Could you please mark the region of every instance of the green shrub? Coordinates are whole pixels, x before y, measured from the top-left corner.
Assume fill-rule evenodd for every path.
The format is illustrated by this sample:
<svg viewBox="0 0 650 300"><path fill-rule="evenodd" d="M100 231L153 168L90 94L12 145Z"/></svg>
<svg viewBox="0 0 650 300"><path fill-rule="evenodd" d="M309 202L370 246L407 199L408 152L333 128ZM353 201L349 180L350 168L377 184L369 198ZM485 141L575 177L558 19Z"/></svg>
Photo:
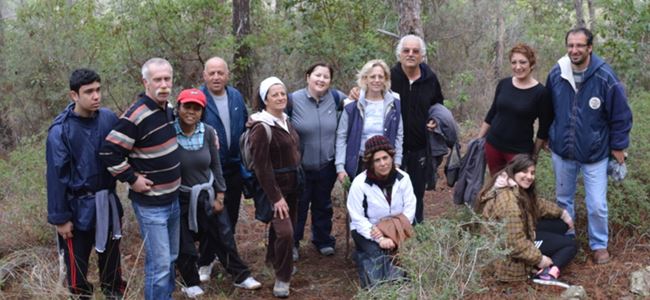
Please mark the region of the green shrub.
<svg viewBox="0 0 650 300"><path fill-rule="evenodd" d="M408 280L400 282L387 283L376 286L369 290L360 290L355 298L364 299L455 299L480 291L480 274L484 267L508 252L503 247L502 233L503 229L501 224L485 222L466 208L456 211L455 215L445 218L439 218L430 222L426 222L415 227L416 237L408 240L400 250L399 259L402 266L408 275ZM478 227L482 228L480 235L476 231Z"/></svg>
<svg viewBox="0 0 650 300"><path fill-rule="evenodd" d="M0 160L0 211L5 212L0 215L0 227L8 229L0 231L0 254L24 248L42 245L49 243L55 238L54 229L47 224L46 217L45 174L44 133L39 133L22 143L12 152L6 160Z"/></svg>

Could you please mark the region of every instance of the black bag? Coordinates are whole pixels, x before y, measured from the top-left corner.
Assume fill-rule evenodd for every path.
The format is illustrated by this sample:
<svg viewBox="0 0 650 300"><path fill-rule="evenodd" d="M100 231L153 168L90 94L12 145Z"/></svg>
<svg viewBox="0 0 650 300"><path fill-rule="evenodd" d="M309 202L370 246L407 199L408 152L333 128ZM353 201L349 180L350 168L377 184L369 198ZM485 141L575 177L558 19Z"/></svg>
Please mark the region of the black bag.
<svg viewBox="0 0 650 300"><path fill-rule="evenodd" d="M460 170L462 163L460 152L460 146L457 142L451 149L451 151L447 159L444 169L445 175L447 180L447 184L449 187L453 187L458 179Z"/></svg>
<svg viewBox="0 0 650 300"><path fill-rule="evenodd" d="M253 197L255 209L255 219L256 219L264 223L269 223L273 218L273 210L272 205L270 201L260 185L256 183L256 192Z"/></svg>

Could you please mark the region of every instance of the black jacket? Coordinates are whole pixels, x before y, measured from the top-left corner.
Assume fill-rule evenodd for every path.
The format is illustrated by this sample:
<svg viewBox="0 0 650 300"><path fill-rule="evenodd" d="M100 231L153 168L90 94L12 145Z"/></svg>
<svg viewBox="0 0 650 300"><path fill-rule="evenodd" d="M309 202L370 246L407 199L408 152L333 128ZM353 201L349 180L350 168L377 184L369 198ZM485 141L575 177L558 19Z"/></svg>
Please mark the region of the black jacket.
<svg viewBox="0 0 650 300"><path fill-rule="evenodd" d="M400 63L397 63L391 70L391 89L400 95L404 133L404 141L403 146L404 152L420 150L427 146L425 128L428 117L428 112L430 107L437 103L443 104L444 97L441 91L441 87L435 74L428 65L421 63L420 66L421 76L411 84L407 76L403 71Z"/></svg>

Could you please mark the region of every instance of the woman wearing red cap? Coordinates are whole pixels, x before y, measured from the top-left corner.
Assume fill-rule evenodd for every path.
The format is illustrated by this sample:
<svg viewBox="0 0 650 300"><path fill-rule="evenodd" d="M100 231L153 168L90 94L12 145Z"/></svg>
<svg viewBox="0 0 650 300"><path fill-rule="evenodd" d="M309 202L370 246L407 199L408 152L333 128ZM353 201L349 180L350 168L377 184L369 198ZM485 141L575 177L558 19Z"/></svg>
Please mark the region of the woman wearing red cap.
<svg viewBox="0 0 650 300"><path fill-rule="evenodd" d="M347 206L351 221L350 228L352 237L356 246L356 259L362 287L368 286L382 281L400 278L404 275L391 265L392 261L390 254L394 253L402 242L413 234L411 226L415 216L416 200L410 179L407 173L397 169L394 161L395 149L386 137L377 134L366 141L363 159L366 170L356 176L351 186L347 202Z"/></svg>
<svg viewBox="0 0 650 300"><path fill-rule="evenodd" d="M178 268L186 286L181 290L190 298L194 298L202 294L196 261L198 256L194 243L199 237L202 243L214 243L218 258L228 273L232 275L235 286L246 289L258 289L262 285L252 277L249 269L238 255L234 238L229 219L227 213L222 213L224 193L226 189L219 158L218 139L214 128L200 121L207 102L204 93L197 89L186 89L181 92L177 99L178 105L177 109L178 117L174 124L176 130L181 160L181 177L180 198L181 210L180 251L178 259Z"/></svg>

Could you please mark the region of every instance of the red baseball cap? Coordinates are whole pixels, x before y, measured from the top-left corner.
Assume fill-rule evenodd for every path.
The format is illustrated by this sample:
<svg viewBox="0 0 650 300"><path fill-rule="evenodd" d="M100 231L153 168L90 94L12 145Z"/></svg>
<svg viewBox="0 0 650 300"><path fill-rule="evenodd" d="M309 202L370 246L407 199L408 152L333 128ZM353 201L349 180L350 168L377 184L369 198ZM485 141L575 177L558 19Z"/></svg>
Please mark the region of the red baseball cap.
<svg viewBox="0 0 650 300"><path fill-rule="evenodd" d="M177 98L177 102L179 105L183 103L187 103L191 102L199 104L201 107L205 108L206 104L206 98L204 94L201 90L194 88L190 89L186 89L182 91L181 92Z"/></svg>

